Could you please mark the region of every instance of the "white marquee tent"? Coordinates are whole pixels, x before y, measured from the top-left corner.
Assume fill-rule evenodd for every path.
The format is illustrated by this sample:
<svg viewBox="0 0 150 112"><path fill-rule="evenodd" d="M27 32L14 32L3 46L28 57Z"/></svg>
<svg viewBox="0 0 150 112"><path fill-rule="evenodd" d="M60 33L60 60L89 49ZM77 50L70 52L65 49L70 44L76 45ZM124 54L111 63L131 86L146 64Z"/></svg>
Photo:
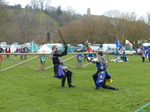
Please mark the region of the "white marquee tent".
<svg viewBox="0 0 150 112"><path fill-rule="evenodd" d="M10 47L11 53L14 53L17 49L16 45L13 45Z"/></svg>
<svg viewBox="0 0 150 112"><path fill-rule="evenodd" d="M41 53L51 53L52 51L52 49L51 49L46 45L45 44L36 52Z"/></svg>

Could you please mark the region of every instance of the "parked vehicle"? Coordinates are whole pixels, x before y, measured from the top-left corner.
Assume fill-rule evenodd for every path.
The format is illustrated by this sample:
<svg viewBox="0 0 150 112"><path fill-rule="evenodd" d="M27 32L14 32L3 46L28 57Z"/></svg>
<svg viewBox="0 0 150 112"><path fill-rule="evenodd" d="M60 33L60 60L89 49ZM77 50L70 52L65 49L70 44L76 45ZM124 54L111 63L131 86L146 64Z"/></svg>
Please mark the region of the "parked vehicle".
<svg viewBox="0 0 150 112"><path fill-rule="evenodd" d="M116 49L116 44L111 44L109 43L105 44L107 43L103 44L102 45L102 49L105 53L106 52L110 51L111 53L112 49Z"/></svg>
<svg viewBox="0 0 150 112"><path fill-rule="evenodd" d="M150 43L144 43L143 46L150 46Z"/></svg>
<svg viewBox="0 0 150 112"><path fill-rule="evenodd" d="M141 50L141 46L138 46L136 49L136 54L137 54L141 55L140 48Z"/></svg>
<svg viewBox="0 0 150 112"><path fill-rule="evenodd" d="M7 46L7 42L0 42L0 46L3 48Z"/></svg>
<svg viewBox="0 0 150 112"><path fill-rule="evenodd" d="M84 45L82 44L77 44L74 49L76 53L77 52L83 52L84 50Z"/></svg>
<svg viewBox="0 0 150 112"><path fill-rule="evenodd" d="M134 50L125 50L125 53L128 55L135 55L136 53L136 51Z"/></svg>
<svg viewBox="0 0 150 112"><path fill-rule="evenodd" d="M94 44L93 43L92 48L94 51L95 52L99 51L102 46L101 44Z"/></svg>
<svg viewBox="0 0 150 112"><path fill-rule="evenodd" d="M110 55L112 54L116 54L117 50L116 52L116 49L111 49L107 51Z"/></svg>

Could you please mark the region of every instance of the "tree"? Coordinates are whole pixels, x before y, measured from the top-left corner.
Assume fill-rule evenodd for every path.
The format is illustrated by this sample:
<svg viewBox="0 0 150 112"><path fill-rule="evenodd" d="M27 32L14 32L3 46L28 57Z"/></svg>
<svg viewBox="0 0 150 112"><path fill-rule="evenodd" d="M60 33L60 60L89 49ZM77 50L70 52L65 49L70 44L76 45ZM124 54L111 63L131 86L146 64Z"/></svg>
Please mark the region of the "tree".
<svg viewBox="0 0 150 112"><path fill-rule="evenodd" d="M44 11L45 13L52 17L59 22L59 23L61 27L67 25L67 23L71 22L69 21L80 20L82 18L83 18L80 14L76 14L73 10L69 9L68 10L68 11L61 10L61 7L56 8L54 7L47 7Z"/></svg>
<svg viewBox="0 0 150 112"><path fill-rule="evenodd" d="M8 11L7 7L3 1L1 1L0 8L0 33L1 41L6 41L6 37L8 36L7 27L11 26L10 25L10 21L9 18Z"/></svg>
<svg viewBox="0 0 150 112"><path fill-rule="evenodd" d="M150 12L148 13L147 14L148 25L150 26Z"/></svg>
<svg viewBox="0 0 150 112"><path fill-rule="evenodd" d="M57 14L60 15L62 14L61 6L59 5L57 9Z"/></svg>
<svg viewBox="0 0 150 112"><path fill-rule="evenodd" d="M106 43L115 43L115 38L118 38L120 42L124 45L124 39L126 39L130 41L135 47L138 46L139 42L138 44L139 40L141 40L148 41L150 36L150 26L141 21L127 21L126 19L114 18L107 17L103 16L94 16L90 15L92 16L86 16L82 19L77 21L73 21L69 22L70 23L63 27L62 31L64 36L68 42L73 44L76 43L84 43L86 39L87 40L88 40L92 43L97 43L101 44ZM124 36L125 34L125 38Z"/></svg>
<svg viewBox="0 0 150 112"><path fill-rule="evenodd" d="M136 21L137 17L137 14L134 12L129 12L123 13L117 10L112 10L105 12L104 15L109 17L116 18L125 19L129 21Z"/></svg>
<svg viewBox="0 0 150 112"><path fill-rule="evenodd" d="M80 43L84 43L85 42L85 38L83 37L85 37L85 33L83 32L85 32L85 28L83 23L79 21L72 21L68 23L70 24L66 25L68 26L63 29L63 32L65 32L64 35L67 41L74 44Z"/></svg>
<svg viewBox="0 0 150 112"><path fill-rule="evenodd" d="M149 30L150 32L150 27L146 24L140 21L132 21L127 24L129 24L131 25L128 25L128 30L129 28L130 33L128 33L128 36L131 43L133 43L134 46L138 46L142 44L142 40L143 41L149 40L148 39L150 35ZM141 43L138 42L141 41Z"/></svg>
<svg viewBox="0 0 150 112"><path fill-rule="evenodd" d="M43 11L45 8L46 10L46 7L50 5L51 0L31 0L31 5L33 9L39 9Z"/></svg>
<svg viewBox="0 0 150 112"><path fill-rule="evenodd" d="M128 21L136 21L137 20L137 16L139 16L134 12L127 12L125 13L121 13L121 14L120 18L124 19Z"/></svg>
<svg viewBox="0 0 150 112"><path fill-rule="evenodd" d="M120 18L121 14L122 13L118 10L112 10L104 12L104 15L109 17L116 18Z"/></svg>
<svg viewBox="0 0 150 112"><path fill-rule="evenodd" d="M4 4L2 5L6 4L5 0L0 0L0 4Z"/></svg>

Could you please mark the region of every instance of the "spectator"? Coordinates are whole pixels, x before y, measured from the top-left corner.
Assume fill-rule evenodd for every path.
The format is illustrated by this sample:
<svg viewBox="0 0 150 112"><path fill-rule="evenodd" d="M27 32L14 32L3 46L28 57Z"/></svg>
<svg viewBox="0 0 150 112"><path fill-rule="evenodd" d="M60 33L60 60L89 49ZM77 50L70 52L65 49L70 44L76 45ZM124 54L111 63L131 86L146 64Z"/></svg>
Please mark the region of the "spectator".
<svg viewBox="0 0 150 112"><path fill-rule="evenodd" d="M9 47L8 46L5 50L5 53L11 53L11 51ZM8 57L6 58L9 58L9 54L5 55Z"/></svg>

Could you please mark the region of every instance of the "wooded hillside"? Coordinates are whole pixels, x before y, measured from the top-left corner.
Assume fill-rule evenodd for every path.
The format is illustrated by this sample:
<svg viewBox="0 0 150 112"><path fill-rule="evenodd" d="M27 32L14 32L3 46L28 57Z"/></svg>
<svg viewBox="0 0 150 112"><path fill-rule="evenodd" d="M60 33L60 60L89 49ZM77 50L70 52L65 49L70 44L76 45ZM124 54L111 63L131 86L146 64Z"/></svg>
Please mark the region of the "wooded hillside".
<svg viewBox="0 0 150 112"><path fill-rule="evenodd" d="M144 19L136 19L134 15L129 16L127 15L114 17L109 15L102 16L94 15L82 15L78 14L68 11L61 11L59 12L57 8L54 8L43 10L27 8L23 9L20 7L12 7L5 5L1 4L0 7L1 12L0 15L1 19L0 20L1 24L0 31L0 41L5 41L8 43L17 42L21 44L23 43L30 42L33 40L37 43L40 44L54 42L61 42L61 40L58 33L58 27L67 43L71 44L84 43L86 39L87 40L88 40L92 43L113 43L115 42L115 38L118 38L123 44L123 42L125 38L127 39L136 46L138 46L139 42L150 42L150 25L147 23L142 20Z"/></svg>

